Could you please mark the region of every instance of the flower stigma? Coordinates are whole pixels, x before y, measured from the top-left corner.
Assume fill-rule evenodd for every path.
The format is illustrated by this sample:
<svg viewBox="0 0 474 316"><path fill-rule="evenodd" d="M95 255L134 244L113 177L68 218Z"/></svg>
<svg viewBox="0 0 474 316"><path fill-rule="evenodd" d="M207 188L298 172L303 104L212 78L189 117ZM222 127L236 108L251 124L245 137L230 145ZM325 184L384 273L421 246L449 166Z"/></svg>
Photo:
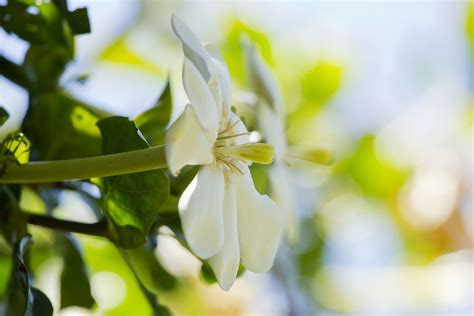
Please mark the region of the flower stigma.
<svg viewBox="0 0 474 316"><path fill-rule="evenodd" d="M239 167L239 161L248 164L253 162L263 164L268 164L272 163L274 154L273 146L263 143L238 143L237 138L248 135L251 133L237 131L233 128L241 121L237 120L236 122L227 124L227 127L219 132L214 147L214 154L217 161L223 163L229 171L243 174Z"/></svg>

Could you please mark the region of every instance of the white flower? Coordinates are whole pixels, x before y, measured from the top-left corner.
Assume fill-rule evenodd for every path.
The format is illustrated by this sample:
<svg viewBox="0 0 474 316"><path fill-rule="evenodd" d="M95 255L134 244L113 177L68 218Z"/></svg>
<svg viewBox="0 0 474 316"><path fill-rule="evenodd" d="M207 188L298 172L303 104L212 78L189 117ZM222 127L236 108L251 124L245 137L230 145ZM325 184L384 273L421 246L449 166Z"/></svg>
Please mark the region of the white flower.
<svg viewBox="0 0 474 316"><path fill-rule="evenodd" d="M208 259L222 289L228 290L235 280L240 262L249 270L255 272L265 272L271 268L280 241L283 228L283 220L279 208L268 196L259 194L255 189L248 166L251 162L268 163L272 161L273 149L270 145L248 143L248 133L244 125L236 115L231 112L231 86L230 77L225 63L211 46L203 46L187 26L173 15L172 28L182 42L184 54L183 81L185 89L191 103L169 129L166 136L166 153L169 169L176 176L184 165L201 165L199 172L182 194L178 206L185 236L191 250L202 259Z"/></svg>
<svg viewBox="0 0 474 316"><path fill-rule="evenodd" d="M283 211L285 216L285 228L287 239L291 242L296 242L298 238L298 222L296 214L295 199L292 186L290 184L290 179L289 170L285 162L287 155L287 144L284 123L284 115L283 100L279 90L278 85L270 70L258 53L255 46L246 39L243 40L249 77L255 93L258 95L259 99L257 111L259 129L267 142L274 146L275 153L274 162L270 168L269 175L271 190L270 194Z"/></svg>

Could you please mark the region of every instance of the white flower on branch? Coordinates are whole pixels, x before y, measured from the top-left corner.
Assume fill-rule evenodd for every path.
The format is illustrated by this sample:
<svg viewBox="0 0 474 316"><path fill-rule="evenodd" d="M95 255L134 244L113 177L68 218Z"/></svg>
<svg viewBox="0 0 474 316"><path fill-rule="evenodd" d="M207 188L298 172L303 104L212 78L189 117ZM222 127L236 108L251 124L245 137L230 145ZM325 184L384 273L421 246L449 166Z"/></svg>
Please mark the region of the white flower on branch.
<svg viewBox="0 0 474 316"><path fill-rule="evenodd" d="M176 176L184 165L201 165L199 172L183 193L179 202L179 211L185 236L191 250L201 258L208 260L222 289L228 290L235 280L240 262L251 272L265 272L271 268L283 232L283 219L280 209L268 196L259 194L256 190L247 165L253 162L271 164L273 157L273 147L266 144L256 144L248 142L248 131L238 117L230 111L231 101L231 84L229 72L223 60L212 46L203 46L187 26L173 15L172 28L182 42L184 54L183 79L185 89L191 104L187 105L184 111L168 130L166 137L166 156L170 171Z"/></svg>
<svg viewBox="0 0 474 316"><path fill-rule="evenodd" d="M298 237L298 220L296 214L296 204L292 186L290 184L290 179L289 170L285 162L288 160L287 149L287 142L285 133L284 120L285 116L282 97L278 85L269 68L265 63L257 51L255 46L245 37L243 41L245 51L246 63L248 74L253 90L258 95L257 108L258 126L263 136L268 143L274 146L275 153L274 162L270 168L269 175L271 190L270 194L283 211L285 218L285 231L288 240L293 243L297 241Z"/></svg>

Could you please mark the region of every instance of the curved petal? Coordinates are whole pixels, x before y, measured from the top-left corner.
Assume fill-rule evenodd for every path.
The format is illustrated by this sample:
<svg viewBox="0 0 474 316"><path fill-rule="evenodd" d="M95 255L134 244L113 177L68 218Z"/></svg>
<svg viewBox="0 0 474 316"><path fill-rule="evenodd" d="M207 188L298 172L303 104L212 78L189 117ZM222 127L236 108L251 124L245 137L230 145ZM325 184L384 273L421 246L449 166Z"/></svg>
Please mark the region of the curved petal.
<svg viewBox="0 0 474 316"><path fill-rule="evenodd" d="M211 58L206 50L199 40L189 28L186 24L183 23L180 19L173 15L171 21L172 28L175 33L181 41L183 45L183 50L185 55L195 66L199 71L201 75L207 83L210 80L211 76L210 66L212 62Z"/></svg>
<svg viewBox="0 0 474 316"><path fill-rule="evenodd" d="M273 145L275 152L274 158L276 162L282 162L286 155L287 147L285 131L282 120L276 115L274 111L264 104L260 104L258 111L259 128L266 140L269 144Z"/></svg>
<svg viewBox="0 0 474 316"><path fill-rule="evenodd" d="M214 160L213 148L214 144L209 141L197 118L193 106L187 105L184 111L170 127L166 133L165 144L166 157L169 169L173 175L179 174L180 169L186 165L204 165L212 163Z"/></svg>
<svg viewBox="0 0 474 316"><path fill-rule="evenodd" d="M214 164L202 167L196 176L183 193L178 203L179 212L185 237L192 251L202 259L206 259L216 254L222 246L224 242L223 204L224 200L224 176L220 168Z"/></svg>
<svg viewBox="0 0 474 316"><path fill-rule="evenodd" d="M192 62L191 62L185 57L183 71L183 83L187 94L201 124L208 133L210 141L214 142L217 136L219 125L219 113L217 105L207 84L197 69Z"/></svg>
<svg viewBox="0 0 474 316"><path fill-rule="evenodd" d="M281 238L283 227L283 220L281 211L275 203L266 195L262 195L257 192L254 186L248 167L241 165L240 168L244 173L243 175L236 175L234 178L236 187L237 209L239 242L241 255L241 261L248 270L259 273L268 271L272 266Z"/></svg>
<svg viewBox="0 0 474 316"><path fill-rule="evenodd" d="M271 188L271 197L281 209L285 219L285 231L287 239L292 243L296 243L298 239L298 230L299 230L297 218L293 188L291 186L287 167L283 164L277 163L272 165L269 171L269 176Z"/></svg>
<svg viewBox="0 0 474 316"><path fill-rule="evenodd" d="M247 66L250 78L254 87L254 91L262 97L273 109L280 117L283 116L283 100L277 83L269 67L265 63L257 51L255 46L247 40L244 43Z"/></svg>
<svg viewBox="0 0 474 316"><path fill-rule="evenodd" d="M220 84L219 85L220 91L219 93L222 106L221 117L221 128L224 128L228 120L232 101L232 87L230 74L225 62L220 55L213 45L207 44L204 46L211 56L219 79Z"/></svg>
<svg viewBox="0 0 474 316"><path fill-rule="evenodd" d="M230 178L226 183L224 195L223 211L224 221L224 242L222 247L214 256L209 259L209 263L213 270L220 286L224 290L229 290L236 278L240 261L240 254L238 237L237 222L236 202L235 187L233 182Z"/></svg>

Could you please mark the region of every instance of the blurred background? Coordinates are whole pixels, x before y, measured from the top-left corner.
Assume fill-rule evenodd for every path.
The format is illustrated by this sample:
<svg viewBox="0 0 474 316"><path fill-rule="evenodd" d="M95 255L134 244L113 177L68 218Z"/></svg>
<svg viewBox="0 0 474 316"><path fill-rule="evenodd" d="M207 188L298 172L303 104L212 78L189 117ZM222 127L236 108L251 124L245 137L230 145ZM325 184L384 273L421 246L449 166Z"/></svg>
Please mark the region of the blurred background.
<svg viewBox="0 0 474 316"><path fill-rule="evenodd" d="M335 153L335 163L330 167L306 165L292 169L291 179L297 199L301 239L294 245L283 244L271 273L261 275L245 272L229 292L222 292L216 284L207 284L200 273L201 264L164 230L159 234L157 255L165 270L177 278L177 284L169 289L160 289L159 299L178 315L199 314L230 315L342 315L400 315L413 314L472 315L474 311L473 266L474 219L474 4L460 1L402 2L254 2L110 1L70 1L70 8L88 6L93 33L76 37L76 61L70 65L61 80L67 91L75 97L113 113L133 117L152 106L170 76L175 118L187 102L180 80L183 51L170 28L171 13L175 14L188 24L202 41L215 43L228 65L232 77L235 106L245 102L248 89L241 38L244 34L254 41L275 74L285 100L288 143L326 146ZM92 291L98 305L93 315L145 315L149 308L131 274L115 249L106 242L81 236L80 241L92 273ZM19 127L28 101L27 92L0 77L0 102L12 115L0 132L3 136ZM37 284L58 307L60 258L37 248ZM28 47L26 43L0 30L0 53L20 64ZM56 214L70 214L91 220L89 206L73 193L63 194ZM90 311L72 307L61 311L60 315L88 315ZM30 204L37 197L24 191L23 199ZM46 230L36 229L35 234L48 238ZM82 83L73 79L84 75L89 77Z"/></svg>

